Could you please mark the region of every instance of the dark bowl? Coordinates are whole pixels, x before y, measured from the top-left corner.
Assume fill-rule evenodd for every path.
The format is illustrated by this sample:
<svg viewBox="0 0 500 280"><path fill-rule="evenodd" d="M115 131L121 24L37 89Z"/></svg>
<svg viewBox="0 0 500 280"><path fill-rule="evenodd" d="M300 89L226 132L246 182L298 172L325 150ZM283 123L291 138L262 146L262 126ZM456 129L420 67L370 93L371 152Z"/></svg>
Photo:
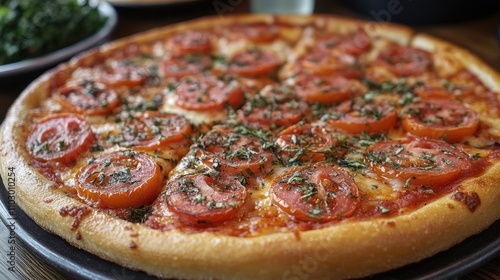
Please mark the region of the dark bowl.
<svg viewBox="0 0 500 280"><path fill-rule="evenodd" d="M436 24L457 22L475 19L494 14L500 12L500 1L482 0L456 0L452 1L446 0L338 0L345 6L357 12L370 19L381 22L395 22L413 25Z"/></svg>

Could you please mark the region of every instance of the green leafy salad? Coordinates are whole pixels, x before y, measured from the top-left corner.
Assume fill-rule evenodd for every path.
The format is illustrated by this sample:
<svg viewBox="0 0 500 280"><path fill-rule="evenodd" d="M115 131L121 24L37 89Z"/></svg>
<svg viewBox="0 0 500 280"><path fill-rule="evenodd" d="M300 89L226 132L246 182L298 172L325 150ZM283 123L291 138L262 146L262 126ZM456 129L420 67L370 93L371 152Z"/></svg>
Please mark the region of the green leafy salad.
<svg viewBox="0 0 500 280"><path fill-rule="evenodd" d="M95 5L96 1L66 0L0 0L0 65L11 63L31 58L38 57L69 45L87 37L102 28L106 22L107 18L101 15Z"/></svg>

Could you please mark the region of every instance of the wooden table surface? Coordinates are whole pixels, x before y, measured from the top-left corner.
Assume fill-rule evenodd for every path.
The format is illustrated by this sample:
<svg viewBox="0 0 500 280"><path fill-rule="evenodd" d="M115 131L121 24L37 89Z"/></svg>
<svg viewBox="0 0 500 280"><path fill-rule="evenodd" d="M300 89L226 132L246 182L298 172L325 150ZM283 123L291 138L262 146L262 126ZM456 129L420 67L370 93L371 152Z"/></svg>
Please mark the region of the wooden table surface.
<svg viewBox="0 0 500 280"><path fill-rule="evenodd" d="M118 7L119 22L111 36L110 40L116 39L153 28L208 15L215 15L222 16L237 13L247 13L249 9L248 0L209 0L201 2L196 2L180 5L163 5L152 8L128 7ZM500 42L496 39L500 22L500 12L495 12L487 16L460 22L435 25L412 26L418 31L427 33L454 43L475 53L498 71L500 71ZM15 245L16 260L15 272L8 271L10 246L9 239L11 232L4 226L0 226L0 279L66 279L63 275L43 262L36 253L31 252L18 240ZM35 76L28 77L23 76L0 80L0 122L4 118L7 111L18 95L32 80ZM321 13L348 16L373 20L346 8L332 0L316 0L315 13ZM500 255L476 270L459 279L500 279Z"/></svg>

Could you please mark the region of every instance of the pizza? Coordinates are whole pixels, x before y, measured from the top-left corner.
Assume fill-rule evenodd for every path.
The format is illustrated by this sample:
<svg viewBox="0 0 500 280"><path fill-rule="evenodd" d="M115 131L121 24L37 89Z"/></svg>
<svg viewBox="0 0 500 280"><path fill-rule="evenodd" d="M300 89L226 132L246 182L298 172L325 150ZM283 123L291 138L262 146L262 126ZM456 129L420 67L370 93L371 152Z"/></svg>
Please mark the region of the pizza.
<svg viewBox="0 0 500 280"><path fill-rule="evenodd" d="M268 279L337 279L365 277L423 260L484 230L500 217L500 148L499 74L465 49L403 26L320 15L302 16L239 15L220 17L209 17L159 28L110 43L85 53L43 74L22 93L10 110L1 130L1 173L7 189L15 188L15 201L39 226L65 239L70 244L128 268L163 278ZM8 183L14 173L15 184Z"/></svg>

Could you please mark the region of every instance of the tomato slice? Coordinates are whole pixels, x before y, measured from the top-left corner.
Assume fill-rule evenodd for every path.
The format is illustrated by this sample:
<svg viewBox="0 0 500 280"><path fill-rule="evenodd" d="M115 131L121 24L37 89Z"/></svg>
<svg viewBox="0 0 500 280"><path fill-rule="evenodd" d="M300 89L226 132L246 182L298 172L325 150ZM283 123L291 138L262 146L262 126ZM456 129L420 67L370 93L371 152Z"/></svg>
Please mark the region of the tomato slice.
<svg viewBox="0 0 500 280"><path fill-rule="evenodd" d="M344 35L336 34L330 34L322 36L318 38L316 44L319 49L324 50L328 50L337 49L345 53L357 56L369 50L372 46L370 37L361 29L359 29L354 32L349 34Z"/></svg>
<svg viewBox="0 0 500 280"><path fill-rule="evenodd" d="M165 113L152 111L150 112L145 112L138 116L126 119L123 125L122 134L127 146L131 146L143 148L154 149L167 146L168 144L188 139L188 138L192 131L191 125L185 117L171 113Z"/></svg>
<svg viewBox="0 0 500 280"><path fill-rule="evenodd" d="M340 157L347 152L344 148L339 147L337 138L334 135L332 131L330 131L322 124L316 123L318 124L308 124L291 126L283 130L279 135L276 141L277 146L279 147L280 155L283 159L286 159L289 164L293 164L297 162L316 162L334 158Z"/></svg>
<svg viewBox="0 0 500 280"><path fill-rule="evenodd" d="M276 70L279 65L279 61L276 55L272 51L259 48L253 48L237 53L229 60L227 71L230 74L237 75L254 77L255 76L263 76L267 75Z"/></svg>
<svg viewBox="0 0 500 280"><path fill-rule="evenodd" d="M359 190L356 184L349 174L338 166L313 165L292 169L274 180L271 186L271 196L273 203L290 215L300 220L305 221L325 222L345 218L353 215L360 204Z"/></svg>
<svg viewBox="0 0 500 280"><path fill-rule="evenodd" d="M396 125L397 121L397 114L393 105L388 101L384 100L373 102L360 97L352 100L347 100L339 104L332 112L326 114L321 118L327 122L331 129L339 129L349 133L357 134L362 132L371 133L380 133L385 132Z"/></svg>
<svg viewBox="0 0 500 280"><path fill-rule="evenodd" d="M212 35L207 32L194 30L178 33L168 38L166 42L166 47L167 51L171 51L176 54L204 53L209 53L212 49Z"/></svg>
<svg viewBox="0 0 500 280"><path fill-rule="evenodd" d="M343 101L351 98L360 93L362 88L360 82L355 80L349 80L342 76L332 75L324 76L303 74L296 77L294 88L299 96L310 102L317 102L328 105L329 104Z"/></svg>
<svg viewBox="0 0 500 280"><path fill-rule="evenodd" d="M158 164L147 155L133 151L125 150L127 151L118 151L102 155L92 161L91 163L79 170L76 176L76 189L79 197L91 203L96 203L99 207L120 208L137 207L150 204L158 195L163 183L163 178Z"/></svg>
<svg viewBox="0 0 500 280"><path fill-rule="evenodd" d="M204 72L210 69L212 65L212 59L209 55L205 54L197 53L190 53L166 58L161 64L160 66L164 77L171 77L179 79L180 78L191 75L196 75L200 73Z"/></svg>
<svg viewBox="0 0 500 280"><path fill-rule="evenodd" d="M408 105L403 109L402 126L404 130L414 135L422 137L427 137L433 139L445 139L449 142L459 142L465 137L473 135L476 131L479 125L479 116L474 110L467 105L455 100L443 99L430 99L417 103Z"/></svg>
<svg viewBox="0 0 500 280"><path fill-rule="evenodd" d="M474 88L470 87L459 85L443 81L439 83L429 83L417 86L416 86L414 90L417 95L423 99L445 99L457 97L461 97L470 96L474 95Z"/></svg>
<svg viewBox="0 0 500 280"><path fill-rule="evenodd" d="M218 175L198 174L189 175L170 180L167 184L167 195L166 199L169 209L178 215L181 221L187 224L196 225L209 225L222 223L234 217L239 210L244 204L247 194L246 188L237 180L232 176L227 176L222 173L218 173Z"/></svg>
<svg viewBox="0 0 500 280"><path fill-rule="evenodd" d="M354 67L356 63L356 58L350 54L339 52L331 53L324 50L319 50L315 49L310 51L306 54L299 58L299 62L302 67L306 72L316 74L331 74L341 72L347 69L350 69Z"/></svg>
<svg viewBox="0 0 500 280"><path fill-rule="evenodd" d="M236 81L226 81L213 76L197 76L195 77L187 77L180 82L175 91L177 97L176 104L182 108L189 110L200 111L224 110L226 104L235 109L239 108L244 102L244 94Z"/></svg>
<svg viewBox="0 0 500 280"><path fill-rule="evenodd" d="M226 37L236 40L241 39L250 41L254 43L268 43L273 41L279 37L279 31L277 26L263 22L254 22L252 23L238 23L232 24L224 31L227 31Z"/></svg>
<svg viewBox="0 0 500 280"><path fill-rule="evenodd" d="M365 158L373 170L378 174L383 177L391 179L398 179L403 183L417 185L439 185L450 183L458 177L462 170L467 170L471 165L468 155L458 146L451 145L443 141L423 139L408 139L401 141L383 141L369 147L365 152Z"/></svg>
<svg viewBox="0 0 500 280"><path fill-rule="evenodd" d="M432 58L429 52L411 47L405 46L393 46L382 51L376 60L376 63L383 66L395 75L402 76L414 76L423 74L430 69Z"/></svg>
<svg viewBox="0 0 500 280"><path fill-rule="evenodd" d="M55 99L62 107L71 112L82 113L89 115L105 115L111 113L120 103L120 98L118 94L115 90L108 88L105 84L93 81L83 81L81 84L73 86L65 86L59 89L56 94Z"/></svg>
<svg viewBox="0 0 500 280"><path fill-rule="evenodd" d="M261 173L269 164L272 160L273 156L270 150L272 144L267 140L267 136L263 131L243 126L236 126L234 127L216 127L204 136L200 144L201 149L196 154L203 162L216 170L233 171L240 171L252 175Z"/></svg>
<svg viewBox="0 0 500 280"><path fill-rule="evenodd" d="M105 72L101 74L100 81L105 84L112 87L126 86L127 87L134 87L142 85L146 80L149 74L143 68L135 65L118 65L114 67L107 67Z"/></svg>
<svg viewBox="0 0 500 280"><path fill-rule="evenodd" d="M257 127L272 129L289 126L297 123L306 117L310 112L309 105L303 100L294 94L286 87L278 87L270 86L262 90L260 94L257 95L246 103L238 112L237 119L244 124Z"/></svg>
<svg viewBox="0 0 500 280"><path fill-rule="evenodd" d="M90 126L82 117L72 114L58 114L44 118L33 127L30 132L27 139L26 145L31 155L35 158L41 161L55 161L65 163L69 163L74 161L83 153L89 149L95 138Z"/></svg>

